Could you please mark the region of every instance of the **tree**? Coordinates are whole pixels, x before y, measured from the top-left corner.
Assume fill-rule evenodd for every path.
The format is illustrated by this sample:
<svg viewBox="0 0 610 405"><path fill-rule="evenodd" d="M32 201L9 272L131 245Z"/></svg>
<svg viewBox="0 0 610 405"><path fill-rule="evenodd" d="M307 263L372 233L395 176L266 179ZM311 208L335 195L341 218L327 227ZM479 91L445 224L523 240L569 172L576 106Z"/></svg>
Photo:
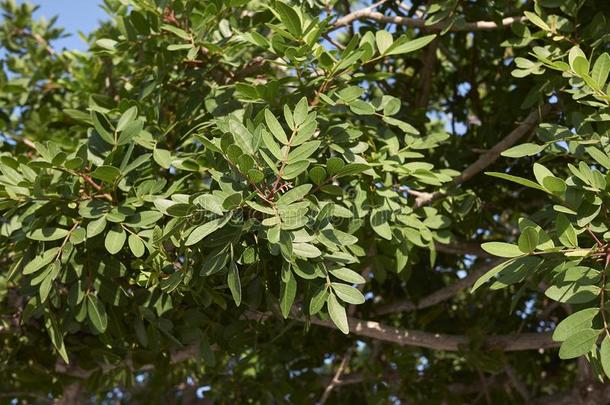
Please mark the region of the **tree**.
<svg viewBox="0 0 610 405"><path fill-rule="evenodd" d="M76 403L86 398L191 403L202 393L209 402L369 402L604 403L610 400L610 342L607 269L610 258L607 206L610 202L609 30L605 1L561 0L474 2L424 2L276 1L104 0L109 20L88 36L89 52L58 50L52 44L64 33L53 21L33 20L34 6L3 0L0 30L0 210L3 216L0 231L0 395L7 400Z"/></svg>

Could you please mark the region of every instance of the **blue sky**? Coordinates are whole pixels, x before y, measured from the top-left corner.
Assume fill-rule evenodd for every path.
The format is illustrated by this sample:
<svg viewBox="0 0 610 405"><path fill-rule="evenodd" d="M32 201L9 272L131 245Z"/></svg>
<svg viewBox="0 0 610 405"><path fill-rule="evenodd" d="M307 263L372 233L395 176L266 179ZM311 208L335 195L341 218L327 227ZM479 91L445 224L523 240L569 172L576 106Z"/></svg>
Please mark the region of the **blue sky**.
<svg viewBox="0 0 610 405"><path fill-rule="evenodd" d="M103 20L107 18L105 12L100 8L101 0L30 0L30 2L39 6L35 16L37 18L44 17L48 19L55 15L59 16L57 25L64 28L67 33L72 34L68 37L54 42L53 47L60 49L64 48L71 49L87 50L87 45L76 33L80 31L87 33L91 31L98 26L98 21ZM18 1L23 4L24 0Z"/></svg>

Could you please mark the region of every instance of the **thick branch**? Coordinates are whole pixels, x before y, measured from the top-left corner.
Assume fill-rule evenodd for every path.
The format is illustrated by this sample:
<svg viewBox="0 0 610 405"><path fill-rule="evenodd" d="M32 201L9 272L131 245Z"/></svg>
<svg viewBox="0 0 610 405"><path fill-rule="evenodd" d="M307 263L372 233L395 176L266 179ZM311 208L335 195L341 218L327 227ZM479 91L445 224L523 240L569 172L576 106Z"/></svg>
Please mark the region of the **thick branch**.
<svg viewBox="0 0 610 405"><path fill-rule="evenodd" d="M350 333L354 335L367 337L381 341L398 344L404 346L422 347L442 351L456 351L468 346L471 342L468 336L435 333L397 328L377 322L362 320L352 317L348 317ZM483 343L483 349L488 350L512 351L535 350L559 347L559 343L552 340L550 333L525 333L507 335L489 336ZM337 328L330 320L323 320L315 318L307 318L293 311L290 318L303 322L307 322L333 329ZM249 319L256 320L263 320L269 318L272 314L253 311L245 311L244 316Z"/></svg>
<svg viewBox="0 0 610 405"><path fill-rule="evenodd" d="M420 71L420 78L421 82L419 92L419 96L416 102L416 107L427 110L431 91L437 57L436 55L439 41L437 38L429 44L422 56L422 67Z"/></svg>
<svg viewBox="0 0 610 405"><path fill-rule="evenodd" d="M463 348L467 348L470 343L469 337L462 335L455 335L435 333L397 328L372 321L361 320L353 317L348 317L350 331L353 335L367 337L380 341L398 344L404 346L422 347L442 351L457 351ZM552 341L550 333L525 333L519 334L488 336L483 343L483 349L488 350L513 351L538 350L558 347L560 343ZM88 378L96 369L87 370L58 361L55 367L56 372L68 375L77 378ZM174 351L171 355L170 363L174 364L195 358L199 351L198 345L193 345ZM295 320L303 322L309 321L313 324L336 330L335 325L329 320L322 320L315 318L307 318L299 313L298 309L289 316ZM261 321L274 316L270 313L247 310L243 314L246 319ZM108 372L121 366L126 366L135 370L128 358L122 365L107 365L101 366L102 372ZM155 365L150 364L142 366L138 370L151 370Z"/></svg>
<svg viewBox="0 0 610 405"><path fill-rule="evenodd" d="M493 21L483 21L471 22L463 24L454 24L445 21L430 25L426 25L425 19L397 16L387 16L381 13L371 10L375 7L368 7L363 9L355 11L338 19L334 24L335 29L347 25L356 20L373 20L378 22L408 26L408 27L417 28L427 31L442 31L450 27L449 31L459 32L460 31L464 32L484 30L493 30L509 26L516 22L526 21L526 18L521 16L515 17L507 17L502 20L500 25Z"/></svg>
<svg viewBox="0 0 610 405"><path fill-rule="evenodd" d="M416 303L409 300L405 300L381 306L375 313L381 315L406 311L412 311L427 308L452 298L462 290L469 287L475 283L477 279L489 270L505 260L496 260L477 267L466 277L446 287L440 289L423 298Z"/></svg>
<svg viewBox="0 0 610 405"><path fill-rule="evenodd" d="M501 153L514 145L524 136L528 134L538 125L542 118L549 114L553 108L553 105L546 104L541 107L534 110L529 114L522 123L494 146L481 155L478 159L464 170L460 175L453 179L451 185L459 185L463 183L476 175L492 164L500 157ZM426 193L416 198L416 207L421 207L429 204L445 194L441 192Z"/></svg>
<svg viewBox="0 0 610 405"><path fill-rule="evenodd" d="M479 159L472 164L467 168L457 177L452 181L456 184L460 184L468 180L486 168L493 163L500 157L501 153L511 147L524 136L532 131L538 124L542 118L550 113L552 106L548 104L544 104L539 110L537 109L531 112L521 124L494 146L485 153L480 156Z"/></svg>

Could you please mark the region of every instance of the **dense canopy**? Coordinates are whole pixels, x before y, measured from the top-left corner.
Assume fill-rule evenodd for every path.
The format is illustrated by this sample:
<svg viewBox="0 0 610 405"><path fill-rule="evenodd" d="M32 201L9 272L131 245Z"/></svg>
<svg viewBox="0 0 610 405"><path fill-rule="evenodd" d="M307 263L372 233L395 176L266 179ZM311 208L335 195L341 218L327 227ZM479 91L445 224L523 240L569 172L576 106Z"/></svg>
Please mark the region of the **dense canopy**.
<svg viewBox="0 0 610 405"><path fill-rule="evenodd" d="M0 0L0 58L0 401L81 403L87 399L171 403L474 403L605 403L610 401L610 340L607 268L610 261L610 85L610 23L605 0L468 1L232 0L104 0L108 19L87 37L88 52L60 49L54 44L64 33L54 20L34 19L34 5Z"/></svg>

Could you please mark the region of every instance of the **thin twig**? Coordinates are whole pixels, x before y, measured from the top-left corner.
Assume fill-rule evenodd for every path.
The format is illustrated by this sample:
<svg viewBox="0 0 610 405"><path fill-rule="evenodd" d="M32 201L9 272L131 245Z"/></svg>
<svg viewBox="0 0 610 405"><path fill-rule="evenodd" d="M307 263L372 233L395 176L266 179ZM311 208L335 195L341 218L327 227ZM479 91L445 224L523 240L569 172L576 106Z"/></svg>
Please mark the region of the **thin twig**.
<svg viewBox="0 0 610 405"><path fill-rule="evenodd" d="M351 359L353 352L353 347L350 347L347 351L343 357L341 362L338 367L331 381L327 386L319 402L320 405L324 405L328 399L332 391L335 387L341 383L341 377L347 365Z"/></svg>

